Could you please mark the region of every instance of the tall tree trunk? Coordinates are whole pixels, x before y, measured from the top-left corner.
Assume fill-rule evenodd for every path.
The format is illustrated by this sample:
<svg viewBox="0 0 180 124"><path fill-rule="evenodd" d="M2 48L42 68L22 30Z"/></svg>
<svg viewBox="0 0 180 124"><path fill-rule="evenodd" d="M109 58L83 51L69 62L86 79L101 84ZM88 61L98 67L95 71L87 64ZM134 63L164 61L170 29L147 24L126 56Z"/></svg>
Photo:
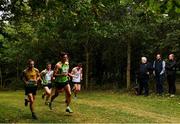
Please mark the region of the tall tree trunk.
<svg viewBox="0 0 180 124"><path fill-rule="evenodd" d="M0 87L3 88L3 80L1 67L0 65Z"/></svg>
<svg viewBox="0 0 180 124"><path fill-rule="evenodd" d="M46 7L47 5L48 7L49 0L45 0Z"/></svg>
<svg viewBox="0 0 180 124"><path fill-rule="evenodd" d="M131 88L130 87L130 83L131 81L130 77L131 77L130 73L131 67L131 42L132 41L128 40L127 47L127 68L126 77L127 85L127 89Z"/></svg>
<svg viewBox="0 0 180 124"><path fill-rule="evenodd" d="M17 55L16 66L16 83L17 83L19 76L19 57Z"/></svg>
<svg viewBox="0 0 180 124"><path fill-rule="evenodd" d="M85 78L85 89L87 90L88 89L89 79L89 52L87 47L86 50L86 65Z"/></svg>

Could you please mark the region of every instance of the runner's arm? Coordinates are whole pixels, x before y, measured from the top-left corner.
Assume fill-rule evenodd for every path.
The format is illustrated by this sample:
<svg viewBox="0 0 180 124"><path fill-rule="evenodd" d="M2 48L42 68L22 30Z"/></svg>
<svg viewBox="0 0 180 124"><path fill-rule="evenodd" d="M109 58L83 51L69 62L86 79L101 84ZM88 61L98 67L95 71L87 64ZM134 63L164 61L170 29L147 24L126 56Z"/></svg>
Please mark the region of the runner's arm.
<svg viewBox="0 0 180 124"><path fill-rule="evenodd" d="M26 78L24 70L23 73L23 78L22 78L25 85L29 84L28 83L28 82Z"/></svg>
<svg viewBox="0 0 180 124"><path fill-rule="evenodd" d="M65 73L59 74L58 72L61 67L61 64L56 64L53 75L54 77L63 76L67 76L68 74L69 73Z"/></svg>
<svg viewBox="0 0 180 124"><path fill-rule="evenodd" d="M42 81L38 68L36 71L37 76L36 80L37 84L39 80L41 82Z"/></svg>
<svg viewBox="0 0 180 124"><path fill-rule="evenodd" d="M42 72L41 70L40 76L42 77L47 73L44 69Z"/></svg>
<svg viewBox="0 0 180 124"><path fill-rule="evenodd" d="M71 72L70 74L69 72L69 76L74 77L75 77L75 69L73 68Z"/></svg>
<svg viewBox="0 0 180 124"><path fill-rule="evenodd" d="M83 72L82 74L83 71L81 67L81 70L80 79L83 80Z"/></svg>

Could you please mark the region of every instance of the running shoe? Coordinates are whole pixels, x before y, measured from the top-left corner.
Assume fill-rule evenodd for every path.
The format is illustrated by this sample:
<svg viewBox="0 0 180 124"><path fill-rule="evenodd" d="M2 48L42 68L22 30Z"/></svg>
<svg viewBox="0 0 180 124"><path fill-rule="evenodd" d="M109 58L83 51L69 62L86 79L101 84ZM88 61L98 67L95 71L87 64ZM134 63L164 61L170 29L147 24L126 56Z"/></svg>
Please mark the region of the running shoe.
<svg viewBox="0 0 180 124"><path fill-rule="evenodd" d="M72 108L71 110L68 106L68 108L66 108L66 112L71 113L73 113Z"/></svg>
<svg viewBox="0 0 180 124"><path fill-rule="evenodd" d="M24 102L25 106L28 106L28 101L29 100L25 99L25 104Z"/></svg>

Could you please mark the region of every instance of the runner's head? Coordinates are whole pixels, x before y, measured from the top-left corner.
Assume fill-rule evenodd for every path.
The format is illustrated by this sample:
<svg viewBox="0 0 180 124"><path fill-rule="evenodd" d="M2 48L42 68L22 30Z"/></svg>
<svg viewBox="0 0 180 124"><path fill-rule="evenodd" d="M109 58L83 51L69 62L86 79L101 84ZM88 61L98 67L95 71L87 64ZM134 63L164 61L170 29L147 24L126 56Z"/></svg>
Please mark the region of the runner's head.
<svg viewBox="0 0 180 124"><path fill-rule="evenodd" d="M34 61L31 59L29 59L27 63L28 64L28 68L34 68Z"/></svg>
<svg viewBox="0 0 180 124"><path fill-rule="evenodd" d="M49 70L51 70L51 63L49 61L46 65L46 69Z"/></svg>
<svg viewBox="0 0 180 124"><path fill-rule="evenodd" d="M62 64L63 63L68 62L69 57L68 59L68 53L62 52L61 52L60 56Z"/></svg>
<svg viewBox="0 0 180 124"><path fill-rule="evenodd" d="M82 63L78 63L77 67L80 68L82 68Z"/></svg>

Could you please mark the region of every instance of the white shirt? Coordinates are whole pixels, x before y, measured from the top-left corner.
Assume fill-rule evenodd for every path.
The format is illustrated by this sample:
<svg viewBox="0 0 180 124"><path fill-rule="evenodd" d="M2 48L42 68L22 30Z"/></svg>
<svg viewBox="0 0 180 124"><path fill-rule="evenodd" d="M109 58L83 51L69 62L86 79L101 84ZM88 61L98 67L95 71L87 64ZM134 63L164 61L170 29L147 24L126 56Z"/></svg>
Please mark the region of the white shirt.
<svg viewBox="0 0 180 124"><path fill-rule="evenodd" d="M46 68L45 70L44 70L41 72L43 76L43 84L46 83L44 84L48 83L51 83L51 79L53 76L53 70L48 71Z"/></svg>
<svg viewBox="0 0 180 124"><path fill-rule="evenodd" d="M77 67L74 67L72 70L73 77L72 78L72 82L80 82L81 80L82 69L81 67L78 71Z"/></svg>

